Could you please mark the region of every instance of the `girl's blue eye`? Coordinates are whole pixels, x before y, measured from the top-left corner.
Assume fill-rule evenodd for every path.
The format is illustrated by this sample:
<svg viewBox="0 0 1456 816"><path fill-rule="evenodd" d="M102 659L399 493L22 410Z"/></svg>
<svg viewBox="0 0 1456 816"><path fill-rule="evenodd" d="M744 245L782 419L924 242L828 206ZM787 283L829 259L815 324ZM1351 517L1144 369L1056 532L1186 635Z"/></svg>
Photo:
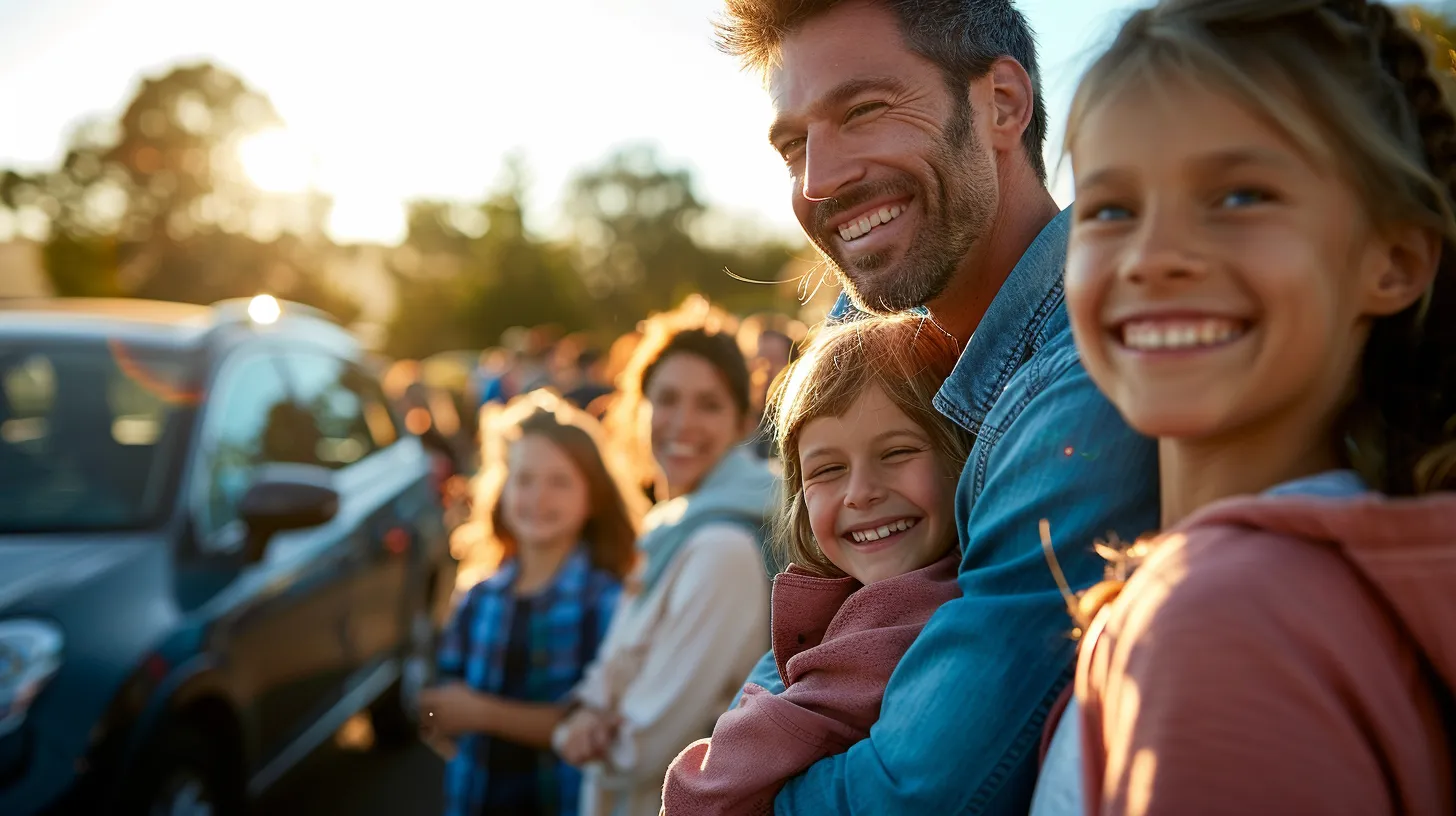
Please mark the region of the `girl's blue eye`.
<svg viewBox="0 0 1456 816"><path fill-rule="evenodd" d="M1255 189L1245 188L1231 191L1225 194L1219 201L1221 206L1233 208L1250 206L1268 201L1271 197L1262 191Z"/></svg>
<svg viewBox="0 0 1456 816"><path fill-rule="evenodd" d="M1103 221L1119 221L1131 218L1132 214L1130 209L1116 205L1107 205L1094 208L1089 215L1090 220Z"/></svg>

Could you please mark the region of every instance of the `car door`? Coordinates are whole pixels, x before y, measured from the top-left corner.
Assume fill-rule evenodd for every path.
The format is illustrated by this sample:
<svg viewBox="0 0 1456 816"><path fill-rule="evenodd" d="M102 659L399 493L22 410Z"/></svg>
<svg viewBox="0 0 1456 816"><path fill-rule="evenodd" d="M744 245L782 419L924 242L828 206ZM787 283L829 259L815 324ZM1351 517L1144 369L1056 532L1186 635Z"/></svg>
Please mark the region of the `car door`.
<svg viewBox="0 0 1456 816"><path fill-rule="evenodd" d="M348 668L345 632L349 585L340 523L331 522L321 527L279 534L270 541L260 562L243 567L220 596L215 636L237 693L245 702L265 767L275 761L286 767L309 728L340 699ZM237 505L264 466L276 463L317 463L311 418L301 412L290 389L281 357L267 350L237 353L221 366L205 408L192 503L199 547L222 558L241 550L245 531Z"/></svg>
<svg viewBox="0 0 1456 816"><path fill-rule="evenodd" d="M350 586L347 616L346 639L350 664L357 674L364 677L392 659L406 638L405 608L416 564L412 562L412 531L400 521L397 502L409 484L421 477L419 458L398 443L399 433L375 383L351 362L324 350L291 350L285 358L301 404L313 414L322 436L319 446L321 463L335 471L335 485L340 494L340 515L352 524L346 560Z"/></svg>

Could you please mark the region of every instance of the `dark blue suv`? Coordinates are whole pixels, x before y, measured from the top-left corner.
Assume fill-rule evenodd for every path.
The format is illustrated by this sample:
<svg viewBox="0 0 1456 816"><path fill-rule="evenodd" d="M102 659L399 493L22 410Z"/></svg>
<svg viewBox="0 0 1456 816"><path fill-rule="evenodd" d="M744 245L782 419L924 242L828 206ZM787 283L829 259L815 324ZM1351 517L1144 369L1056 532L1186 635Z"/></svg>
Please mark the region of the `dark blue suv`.
<svg viewBox="0 0 1456 816"><path fill-rule="evenodd" d="M317 312L264 297L208 307L126 300L0 302L0 813L236 813L357 713L372 714L377 742L403 742L414 733L408 702L426 675L432 638L455 577L428 455L394 418L352 335Z"/></svg>

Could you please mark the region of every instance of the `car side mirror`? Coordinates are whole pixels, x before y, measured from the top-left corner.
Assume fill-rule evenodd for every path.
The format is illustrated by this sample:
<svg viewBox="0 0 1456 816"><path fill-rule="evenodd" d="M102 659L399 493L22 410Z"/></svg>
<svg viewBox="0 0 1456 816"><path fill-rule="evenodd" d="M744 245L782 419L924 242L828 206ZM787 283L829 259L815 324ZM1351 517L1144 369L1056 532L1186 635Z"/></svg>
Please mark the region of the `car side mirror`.
<svg viewBox="0 0 1456 816"><path fill-rule="evenodd" d="M325 469L304 465L270 467L260 472L259 477L243 496L239 504L239 514L247 529L246 558L249 564L261 560L270 539L277 533L319 526L332 520L338 512L340 497L331 485L331 473Z"/></svg>

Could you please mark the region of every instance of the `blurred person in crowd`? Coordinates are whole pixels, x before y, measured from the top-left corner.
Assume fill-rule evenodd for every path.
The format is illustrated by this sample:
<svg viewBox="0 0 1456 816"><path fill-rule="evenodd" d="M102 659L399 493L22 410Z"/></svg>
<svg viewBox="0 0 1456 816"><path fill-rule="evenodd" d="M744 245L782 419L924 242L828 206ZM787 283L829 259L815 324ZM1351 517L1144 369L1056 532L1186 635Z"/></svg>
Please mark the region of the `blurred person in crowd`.
<svg viewBox="0 0 1456 816"><path fill-rule="evenodd" d="M761 424L770 391L779 374L797 357L799 341L803 339L804 329L802 324L782 314L765 312L751 315L742 321L737 334L739 345L749 364L752 385L751 414L754 418L754 449L765 459L775 457L772 434Z"/></svg>
<svg viewBox="0 0 1456 816"><path fill-rule="evenodd" d="M775 696L754 683L744 687L740 705L720 717L710 738L693 743L674 760L664 783L664 814L695 816L771 813L774 796L783 783L822 756L843 751L866 736L879 713L881 695L893 669L932 613L943 603L959 595L954 510L956 480L971 446L970 435L933 408L932 399L955 364L958 350L947 336L925 329L925 317L904 316L847 323L821 333L801 361L791 366L769 405L770 422L783 450L787 497L775 524L775 537L791 563L774 581L772 594L773 653L786 690Z"/></svg>
<svg viewBox="0 0 1456 816"><path fill-rule="evenodd" d="M581 334L574 334L562 339L556 346L557 366L556 383L559 390L566 399L584 410L596 400L612 393L614 389L603 376L606 361L591 339Z"/></svg>
<svg viewBox="0 0 1456 816"><path fill-rule="evenodd" d="M1072 325L1085 368L1134 428L1158 439L1163 531L1113 555L1121 578L1087 592L1077 610L1083 630L1072 707L1056 722L1037 798L1039 814L1447 814L1456 812L1452 751L1456 742L1456 364L1456 120L1419 35L1402 25L1403 10L1363 0L1166 0L1132 15L1076 92L1066 136L1078 186L1065 280Z"/></svg>
<svg viewBox="0 0 1456 816"><path fill-rule="evenodd" d="M523 394L541 388L555 387L555 373L553 361L558 340L559 331L555 326L543 325L528 329L522 337L522 344L514 373L517 394Z"/></svg>
<svg viewBox="0 0 1456 816"><path fill-rule="evenodd" d="M512 395L507 393L507 379L515 364L515 353L510 347L500 346L482 350L479 361L470 378L470 392L474 396L477 408L492 404L504 404Z"/></svg>
<svg viewBox="0 0 1456 816"><path fill-rule="evenodd" d="M818 761L781 790L774 803L778 815L922 813L1026 814L1038 768L1036 746L1045 714L1070 679L1074 658L1064 605L1038 540L1039 522L1049 521L1066 578L1080 588L1098 582L1105 566L1090 542L1113 531L1129 540L1157 524L1156 450L1152 442L1131 430L1079 363L1063 301L1062 272L1072 215L1060 211L1045 185L1046 116L1032 31L1011 0L725 0L719 43L765 80L774 115L768 134L791 179L789 205L845 292L831 318L920 310L932 317L925 330L948 333L962 353L935 400L936 408L976 438L958 487L956 517L963 548L959 597L941 606L903 657L884 693L881 716L869 736L846 751ZM775 692L784 687L770 652L750 679Z"/></svg>
<svg viewBox="0 0 1456 816"><path fill-rule="evenodd" d="M462 457L450 435L459 429L459 420L447 395L434 392L422 382L422 366L418 360L400 360L391 365L383 377L381 385L396 414L401 417L407 431L420 438L421 442L430 453L435 466L436 485L443 497L452 489L452 481L463 472Z"/></svg>
<svg viewBox="0 0 1456 816"><path fill-rule="evenodd" d="M610 389L606 394L599 396L587 403L585 409L594 416L600 419L605 419L621 391L620 380L642 338L642 332L637 329L623 333L614 340L608 350L605 360L601 362L599 380Z"/></svg>
<svg viewBox="0 0 1456 816"><path fill-rule="evenodd" d="M486 573L464 596L442 636L438 662L442 684L421 694L424 738L448 758L445 782L448 815L465 816L487 813L571 816L577 813L581 773L555 756L550 735L568 711L563 698L579 682L586 664L595 656L617 605L622 582L635 562L637 523L644 505L607 464L598 423L547 391L535 391L491 412L483 426L482 471L474 521L456 531L454 545L465 550L462 581Z"/></svg>
<svg viewBox="0 0 1456 816"><path fill-rule="evenodd" d="M660 501L648 514L638 546L644 561L624 597L599 656L572 695L578 709L556 729L554 744L565 759L584 768L582 813L592 816L655 816L660 812L663 777L672 758L687 744L710 733L714 721L741 688L741 679L768 642L768 588L762 551L765 528L777 507L778 481L758 458L741 446L748 416L749 376L726 315L696 297L677 310L647 319L642 340L622 379L624 397L613 409L615 440L637 458L636 478L653 477Z"/></svg>

